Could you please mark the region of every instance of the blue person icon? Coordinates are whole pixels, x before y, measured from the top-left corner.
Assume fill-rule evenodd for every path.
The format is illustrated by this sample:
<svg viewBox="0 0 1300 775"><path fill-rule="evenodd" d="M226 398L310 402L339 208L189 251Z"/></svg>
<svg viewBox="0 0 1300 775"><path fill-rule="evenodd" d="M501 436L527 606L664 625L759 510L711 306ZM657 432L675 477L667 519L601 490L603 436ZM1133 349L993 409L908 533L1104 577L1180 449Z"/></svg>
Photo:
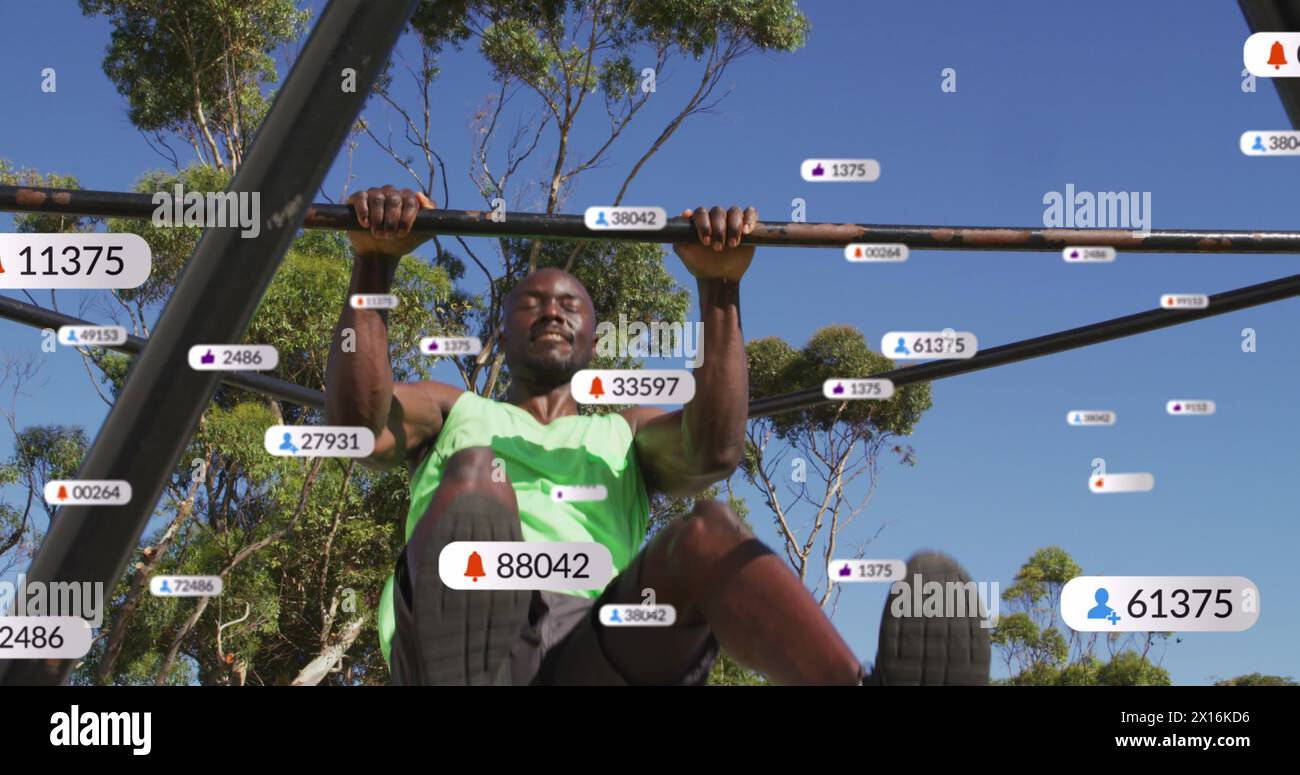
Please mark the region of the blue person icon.
<svg viewBox="0 0 1300 775"><path fill-rule="evenodd" d="M291 433L286 431L283 435L283 442L278 449L285 451L289 451L294 454L299 453L299 448L291 442Z"/></svg>
<svg viewBox="0 0 1300 775"><path fill-rule="evenodd" d="M160 588L160 592L169 594L172 593L172 589L169 586L167 579L163 579Z"/></svg>
<svg viewBox="0 0 1300 775"><path fill-rule="evenodd" d="M75 329L69 329L68 334L68 342L79 342Z"/></svg>
<svg viewBox="0 0 1300 775"><path fill-rule="evenodd" d="M894 354L910 354L910 351L905 344L904 337L899 336L897 345L894 350Z"/></svg>
<svg viewBox="0 0 1300 775"><path fill-rule="evenodd" d="M616 622L623 623L623 620L620 618L618 609L614 608L612 611L610 621L612 623Z"/></svg>
<svg viewBox="0 0 1300 775"><path fill-rule="evenodd" d="M604 211L599 211L597 220L595 225L602 226L609 226L609 224L606 220L605 213Z"/></svg>
<svg viewBox="0 0 1300 775"><path fill-rule="evenodd" d="M1256 135L1253 146L1251 148L1252 151L1256 151L1263 152L1266 150L1262 142L1262 135Z"/></svg>
<svg viewBox="0 0 1300 775"><path fill-rule="evenodd" d="M1106 588L1102 587L1095 592L1094 598L1097 603L1087 614L1087 619L1109 619L1114 626L1120 618L1111 607L1107 605L1109 597L1109 593Z"/></svg>

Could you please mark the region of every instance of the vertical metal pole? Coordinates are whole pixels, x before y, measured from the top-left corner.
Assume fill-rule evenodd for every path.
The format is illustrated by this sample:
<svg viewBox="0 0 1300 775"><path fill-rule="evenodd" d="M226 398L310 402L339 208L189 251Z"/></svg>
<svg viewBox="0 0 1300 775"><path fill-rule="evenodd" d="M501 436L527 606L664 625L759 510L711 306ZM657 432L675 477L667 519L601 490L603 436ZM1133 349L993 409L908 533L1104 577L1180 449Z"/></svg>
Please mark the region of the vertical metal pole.
<svg viewBox="0 0 1300 775"><path fill-rule="evenodd" d="M238 228L206 229L140 357L134 363L124 387L77 474L80 479L127 480L133 488L133 501L121 507L60 507L27 575L29 582L102 582L109 598L219 381L219 373L194 371L187 364L187 349L197 343L239 343L303 220L308 207L416 6L417 0L333 0L326 7L257 134L228 190L261 193L261 233L257 238L243 239ZM0 685L45 685L65 682L75 664L70 660L0 660ZM355 91L343 91L345 67L355 69Z"/></svg>

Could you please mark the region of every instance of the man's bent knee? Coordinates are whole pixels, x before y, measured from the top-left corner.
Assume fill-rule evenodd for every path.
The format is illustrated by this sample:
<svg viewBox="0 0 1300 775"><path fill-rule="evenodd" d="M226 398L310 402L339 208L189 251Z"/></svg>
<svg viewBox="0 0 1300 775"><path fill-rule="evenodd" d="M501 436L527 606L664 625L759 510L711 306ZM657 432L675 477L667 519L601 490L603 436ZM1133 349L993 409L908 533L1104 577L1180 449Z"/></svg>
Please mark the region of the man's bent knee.
<svg viewBox="0 0 1300 775"><path fill-rule="evenodd" d="M673 576L680 578L691 578L698 575L728 556L739 546L755 540L752 533L729 507L717 501L698 502L693 511L679 522L669 527L671 532L664 547L668 569Z"/></svg>
<svg viewBox="0 0 1300 775"><path fill-rule="evenodd" d="M681 528L673 543L686 553L706 555L717 553L725 553L738 544L753 538L753 534L730 507L718 501L703 501L697 503L694 509L681 523Z"/></svg>

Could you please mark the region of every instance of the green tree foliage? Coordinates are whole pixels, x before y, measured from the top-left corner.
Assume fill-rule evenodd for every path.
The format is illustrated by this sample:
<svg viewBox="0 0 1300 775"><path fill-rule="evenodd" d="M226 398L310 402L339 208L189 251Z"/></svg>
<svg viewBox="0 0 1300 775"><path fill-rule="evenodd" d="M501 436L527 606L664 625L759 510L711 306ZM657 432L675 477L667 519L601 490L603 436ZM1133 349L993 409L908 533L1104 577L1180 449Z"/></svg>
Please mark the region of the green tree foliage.
<svg viewBox="0 0 1300 775"><path fill-rule="evenodd" d="M81 11L88 16L105 16L114 29L104 61L104 71L127 102L129 120L142 131L161 137L172 132L191 145L200 161L218 168L237 168L245 148L269 105L261 89L277 82L278 76L271 53L279 46L294 41L304 32L309 13L297 9L293 0L80 0Z"/></svg>
<svg viewBox="0 0 1300 775"><path fill-rule="evenodd" d="M1171 684L1169 673L1149 657L1154 644L1167 640L1167 634L1155 633L1116 634L1105 638L1108 661L1096 656L1097 635L1074 632L1058 620L1060 594L1065 584L1084 572L1064 549L1053 546L1037 550L1022 566L1012 583L1002 594L1005 609L992 633L993 643L1006 662L1012 677L994 682L1005 685L1162 686Z"/></svg>
<svg viewBox="0 0 1300 775"><path fill-rule="evenodd" d="M1233 678L1216 681L1214 686L1295 686L1300 685L1290 676L1267 675L1256 672L1238 676Z"/></svg>
<svg viewBox="0 0 1300 775"><path fill-rule="evenodd" d="M762 492L788 559L799 578L812 586L820 604L830 604L836 589L824 574L833 556L860 556L866 545L848 548L839 543L842 534L865 509L878 483L882 454L896 454L901 464L912 466L917 462L911 447L896 443L897 438L911 434L923 413L932 405L930 384L916 384L899 387L890 399L826 403L804 410L751 420L741 472L745 479ZM800 350L777 336L749 342L746 348L749 364L751 396L756 399L802 390L836 377L865 376L891 371L892 361L871 349L860 331L849 325L830 325L817 330ZM861 487L851 486L865 477Z"/></svg>
<svg viewBox="0 0 1300 775"><path fill-rule="evenodd" d="M44 486L49 480L74 479L87 446L86 435L81 428L56 425L28 426L17 431L12 456L0 464L0 488L10 485L20 485L26 496L16 503L0 502L0 572L6 571L29 558L31 552L43 537L44 531L34 518L33 510L38 510L49 519L53 513L43 495Z"/></svg>

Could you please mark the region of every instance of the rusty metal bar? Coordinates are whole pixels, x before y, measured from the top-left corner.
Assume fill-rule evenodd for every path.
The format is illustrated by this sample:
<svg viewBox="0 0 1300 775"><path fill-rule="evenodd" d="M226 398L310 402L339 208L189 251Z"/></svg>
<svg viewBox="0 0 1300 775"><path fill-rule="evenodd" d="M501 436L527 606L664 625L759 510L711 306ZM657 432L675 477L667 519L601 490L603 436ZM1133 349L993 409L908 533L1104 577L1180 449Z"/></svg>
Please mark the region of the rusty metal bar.
<svg viewBox="0 0 1300 775"><path fill-rule="evenodd" d="M1127 252L1224 253L1300 253L1300 231L1156 230L1147 232L1112 229L1090 229L843 224L779 222L762 222L741 241L746 244L792 247L841 247L850 243L902 243L913 249L1012 251L1059 251L1068 246L1108 246ZM503 222L492 221L491 211L431 210L419 213L413 230L423 233L468 236L556 239L594 239L666 243L694 241L695 229L685 218L670 218L663 229L652 231L592 231L579 215L508 212ZM151 194L6 186L0 186L0 210L128 218L151 218L157 207ZM316 229L361 229L348 205L313 204L307 212L303 227ZM168 199L160 206L172 207L171 192L162 192Z"/></svg>

